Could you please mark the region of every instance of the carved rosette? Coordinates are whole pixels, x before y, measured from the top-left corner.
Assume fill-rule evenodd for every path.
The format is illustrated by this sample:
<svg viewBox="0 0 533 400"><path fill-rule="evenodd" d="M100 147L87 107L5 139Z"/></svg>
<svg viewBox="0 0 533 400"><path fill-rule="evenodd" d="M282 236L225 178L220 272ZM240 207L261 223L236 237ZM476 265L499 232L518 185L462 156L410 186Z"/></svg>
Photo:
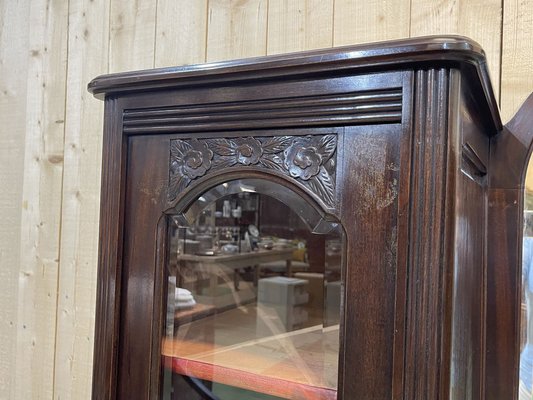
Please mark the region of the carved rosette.
<svg viewBox="0 0 533 400"><path fill-rule="evenodd" d="M253 137L205 139L171 140L170 176L168 197L171 202L194 180L212 172L235 166L253 167L276 171L291 177L297 180L315 194L330 208L335 208L335 163L337 140L336 134L325 135Z"/></svg>

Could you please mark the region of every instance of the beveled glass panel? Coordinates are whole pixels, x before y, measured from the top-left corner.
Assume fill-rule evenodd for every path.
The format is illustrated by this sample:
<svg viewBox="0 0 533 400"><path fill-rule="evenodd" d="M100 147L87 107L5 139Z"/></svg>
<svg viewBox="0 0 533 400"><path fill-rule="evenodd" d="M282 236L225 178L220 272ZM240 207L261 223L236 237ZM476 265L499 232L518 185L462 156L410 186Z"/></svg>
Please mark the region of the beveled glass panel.
<svg viewBox="0 0 533 400"><path fill-rule="evenodd" d="M167 269L168 291L166 327L162 343L163 373L162 398L166 400L203 398L224 400L275 399L336 399L339 363L339 336L341 320L342 276L344 241L341 228L337 223L326 221L319 211L289 189L259 179L244 179L224 183L205 192L179 216L173 216Z"/></svg>

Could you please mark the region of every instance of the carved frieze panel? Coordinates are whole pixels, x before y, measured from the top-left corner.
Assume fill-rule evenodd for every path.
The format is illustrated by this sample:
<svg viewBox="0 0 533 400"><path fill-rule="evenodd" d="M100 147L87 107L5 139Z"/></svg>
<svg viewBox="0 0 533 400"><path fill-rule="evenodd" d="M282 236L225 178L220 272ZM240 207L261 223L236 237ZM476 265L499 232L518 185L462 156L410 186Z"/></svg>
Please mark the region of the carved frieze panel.
<svg viewBox="0 0 533 400"><path fill-rule="evenodd" d="M171 149L168 200L172 201L176 199L179 193L197 179L210 173L226 168L238 166L245 168L251 167L275 171L295 179L316 195L330 208L335 208L335 173L337 137L334 133L329 135L244 137L231 138L171 140Z"/></svg>

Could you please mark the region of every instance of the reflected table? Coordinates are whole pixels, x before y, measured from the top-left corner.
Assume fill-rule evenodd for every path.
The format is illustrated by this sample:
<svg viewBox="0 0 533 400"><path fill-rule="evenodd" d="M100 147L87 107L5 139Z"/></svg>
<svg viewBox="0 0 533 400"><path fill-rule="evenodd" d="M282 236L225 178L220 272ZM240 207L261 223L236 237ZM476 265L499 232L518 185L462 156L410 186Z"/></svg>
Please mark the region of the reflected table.
<svg viewBox="0 0 533 400"><path fill-rule="evenodd" d="M219 277L227 281L229 275L233 275L233 282L235 290L238 290L238 277L235 272L241 268L250 267L254 267L254 286L257 286L257 282L260 274L261 265L269 262L280 261L285 261L287 277L292 275L291 269L293 249L280 249L278 250L262 250L244 253L225 254L210 256L187 254L182 254L178 256L178 261L183 267L183 263L198 273L206 273L209 277L209 288L208 293L211 297L215 295Z"/></svg>

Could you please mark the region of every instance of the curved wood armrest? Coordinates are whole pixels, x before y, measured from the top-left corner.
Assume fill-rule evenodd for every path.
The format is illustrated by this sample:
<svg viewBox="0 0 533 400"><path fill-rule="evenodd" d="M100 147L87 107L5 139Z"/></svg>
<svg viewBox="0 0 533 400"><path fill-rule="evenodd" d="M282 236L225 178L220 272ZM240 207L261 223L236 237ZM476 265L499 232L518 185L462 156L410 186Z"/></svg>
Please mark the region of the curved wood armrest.
<svg viewBox="0 0 533 400"><path fill-rule="evenodd" d="M532 143L533 137L533 93L529 95L529 96L521 106L515 115L505 126L508 130L512 132L517 139L528 149Z"/></svg>
<svg viewBox="0 0 533 400"><path fill-rule="evenodd" d="M491 161L490 184L490 188L511 189L522 189L524 186L526 172L533 144L533 92L521 106L513 118L504 127L502 133L493 137L491 145Z"/></svg>

